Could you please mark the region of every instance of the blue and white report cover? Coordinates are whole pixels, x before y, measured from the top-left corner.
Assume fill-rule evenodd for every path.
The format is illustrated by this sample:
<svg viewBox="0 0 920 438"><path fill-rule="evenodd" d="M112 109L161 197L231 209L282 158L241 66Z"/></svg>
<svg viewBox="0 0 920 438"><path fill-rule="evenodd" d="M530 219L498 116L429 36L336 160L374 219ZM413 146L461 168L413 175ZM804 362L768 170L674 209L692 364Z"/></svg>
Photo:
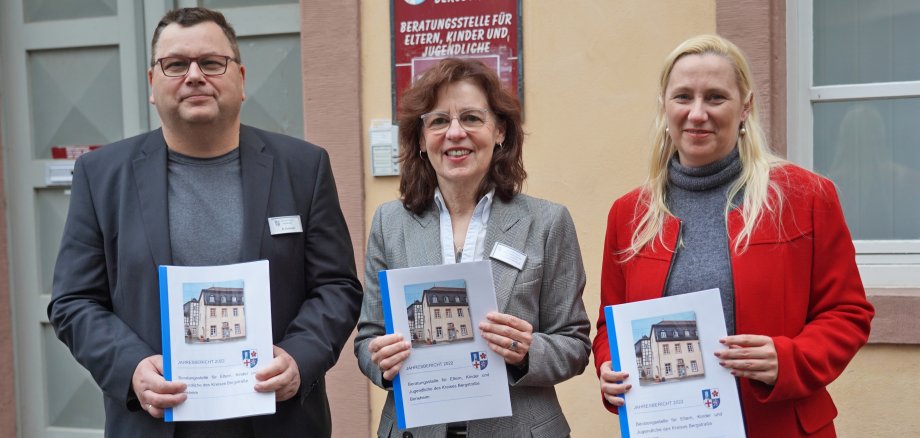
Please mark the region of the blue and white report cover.
<svg viewBox="0 0 920 438"><path fill-rule="evenodd" d="M410 354L393 382L398 426L402 429L421 426L511 415L510 395L504 359L490 349L478 330L478 324L488 312L497 310L490 261L420 267L382 271L378 273L387 334L398 333L411 342Z"/></svg>
<svg viewBox="0 0 920 438"><path fill-rule="evenodd" d="M725 349L718 340L726 335L725 320L718 288L702 291L604 307L611 353L611 366L614 371L627 371L632 388L623 397L626 404L618 409L622 437L703 438L745 436L739 395L735 379L728 370L720 366L713 351Z"/></svg>
<svg viewBox="0 0 920 438"><path fill-rule="evenodd" d="M267 260L230 265L195 267L159 266L164 376L168 381L181 381L187 384L187 400L181 404L165 411L164 421L203 421L275 413L275 393L259 393L254 390L255 374L272 360L272 340L269 267Z"/></svg>

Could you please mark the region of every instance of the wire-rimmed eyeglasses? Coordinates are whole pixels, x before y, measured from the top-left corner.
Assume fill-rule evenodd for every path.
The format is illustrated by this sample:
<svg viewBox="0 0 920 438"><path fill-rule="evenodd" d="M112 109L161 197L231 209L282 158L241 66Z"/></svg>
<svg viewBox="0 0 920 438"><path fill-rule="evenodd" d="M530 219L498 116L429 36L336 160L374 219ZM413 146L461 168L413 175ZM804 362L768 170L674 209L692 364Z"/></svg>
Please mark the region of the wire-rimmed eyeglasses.
<svg viewBox="0 0 920 438"><path fill-rule="evenodd" d="M464 130L469 132L477 130L483 127L487 123L489 110L485 109L465 109L455 116L442 112L431 112L421 115L424 128L431 132L437 132L446 131L452 123L453 119L457 119L460 125Z"/></svg>
<svg viewBox="0 0 920 438"><path fill-rule="evenodd" d="M164 75L168 77L181 77L187 74L193 61L197 63L199 68L204 75L209 76L217 76L222 75L226 72L229 62L232 61L239 63L240 61L233 57L222 55L205 55L198 57L170 56L157 59L155 63L159 64Z"/></svg>

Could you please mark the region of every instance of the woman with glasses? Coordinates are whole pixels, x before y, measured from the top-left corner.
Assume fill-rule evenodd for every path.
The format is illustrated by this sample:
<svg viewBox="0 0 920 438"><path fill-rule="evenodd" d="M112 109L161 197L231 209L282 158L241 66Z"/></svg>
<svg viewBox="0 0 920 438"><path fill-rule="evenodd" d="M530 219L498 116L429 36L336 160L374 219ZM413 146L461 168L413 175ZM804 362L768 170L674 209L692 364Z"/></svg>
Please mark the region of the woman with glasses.
<svg viewBox="0 0 920 438"><path fill-rule="evenodd" d="M657 126L646 184L615 201L609 213L602 268L600 317L593 349L605 406L614 413L641 377L612 371L604 306L719 288L728 336L720 339L723 350L702 352L715 355L719 364L737 378L748 437L835 437L833 421L837 411L826 389L867 341L874 308L867 302L855 261L855 252L832 181L782 160L770 152L758 121L753 81L746 58L734 44L718 36L702 35L683 42L667 57L659 82ZM675 371L665 368L674 374L661 376L667 379L680 379Z"/></svg>
<svg viewBox="0 0 920 438"><path fill-rule="evenodd" d="M586 279L572 219L566 207L519 193L526 176L522 158L523 133L519 100L504 88L495 72L476 60L445 59L424 74L401 98L399 117L400 161L400 199L381 205L374 214L365 261L365 295L354 348L362 371L378 387L387 389L412 351L408 334L385 334L377 272L384 270L420 266L490 260L499 308L476 327L494 352L504 358L507 365L513 416L423 427L402 431L396 426L392 391L388 395L378 430L378 437L515 437L524 436L567 437L569 430L552 386L583 372L590 352L589 322L581 299ZM526 256L523 266L516 267L489 256L495 245L504 245Z"/></svg>

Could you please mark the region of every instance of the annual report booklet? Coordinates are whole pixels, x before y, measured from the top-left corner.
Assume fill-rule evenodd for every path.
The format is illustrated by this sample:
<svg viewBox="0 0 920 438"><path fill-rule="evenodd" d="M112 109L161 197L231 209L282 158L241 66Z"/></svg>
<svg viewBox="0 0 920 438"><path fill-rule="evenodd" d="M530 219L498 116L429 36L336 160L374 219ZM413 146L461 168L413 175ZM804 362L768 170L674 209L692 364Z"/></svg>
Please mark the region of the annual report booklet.
<svg viewBox="0 0 920 438"><path fill-rule="evenodd" d="M265 260L231 265L194 267L159 266L160 299L164 376L167 381L180 381L187 384L187 399L181 405L165 410L164 421L203 421L275 413L275 393L259 393L254 390L255 374L273 359L270 296L269 263Z"/></svg>
<svg viewBox="0 0 920 438"><path fill-rule="evenodd" d="M630 391L624 395L626 405L618 409L622 437L744 437L745 433L738 391L735 379L728 370L720 366L713 352L727 348L718 341L727 334L719 289L710 290L604 307L605 311L613 370L626 372L630 375L626 382L632 384Z"/></svg>
<svg viewBox="0 0 920 438"><path fill-rule="evenodd" d="M411 352L393 382L398 427L402 429L421 426L511 415L510 393L504 359L490 349L478 330L478 325L489 311L497 311L497 306L490 261L389 270L378 272L387 334L400 333L411 343Z"/></svg>

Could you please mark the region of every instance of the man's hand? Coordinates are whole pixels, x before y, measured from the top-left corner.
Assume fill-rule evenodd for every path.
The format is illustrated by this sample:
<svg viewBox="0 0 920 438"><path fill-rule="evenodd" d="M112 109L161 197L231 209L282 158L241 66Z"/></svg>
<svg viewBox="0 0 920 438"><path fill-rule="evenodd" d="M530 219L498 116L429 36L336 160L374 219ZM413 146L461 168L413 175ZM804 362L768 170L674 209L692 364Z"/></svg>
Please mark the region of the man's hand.
<svg viewBox="0 0 920 438"><path fill-rule="evenodd" d="M143 409L154 418L163 418L165 409L175 407L186 400L186 384L181 382L170 382L165 380L163 376L163 359L161 355L153 355L142 360L137 366L132 377L132 387Z"/></svg>
<svg viewBox="0 0 920 438"><path fill-rule="evenodd" d="M276 402L284 401L293 397L297 392L301 384L299 368L293 357L288 354L285 350L277 346L273 346L273 353L274 357L268 366L259 371L256 375L257 382L254 388L257 392L274 392L276 397Z"/></svg>

